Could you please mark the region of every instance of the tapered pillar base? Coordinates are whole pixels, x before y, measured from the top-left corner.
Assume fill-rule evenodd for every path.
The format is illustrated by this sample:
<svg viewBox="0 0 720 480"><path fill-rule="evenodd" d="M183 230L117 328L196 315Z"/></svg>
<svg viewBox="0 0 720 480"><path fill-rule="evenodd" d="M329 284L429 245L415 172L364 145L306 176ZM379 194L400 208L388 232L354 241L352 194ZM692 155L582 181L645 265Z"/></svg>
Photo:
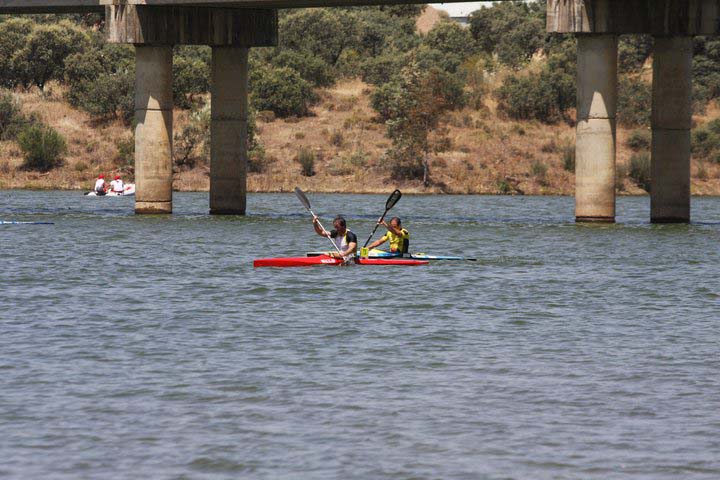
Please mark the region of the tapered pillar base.
<svg viewBox="0 0 720 480"><path fill-rule="evenodd" d="M135 202L135 214L168 214L172 213L172 201L166 202Z"/></svg>
<svg viewBox="0 0 720 480"><path fill-rule="evenodd" d="M615 223L615 216L609 217L576 217L576 223L602 223L609 224Z"/></svg>

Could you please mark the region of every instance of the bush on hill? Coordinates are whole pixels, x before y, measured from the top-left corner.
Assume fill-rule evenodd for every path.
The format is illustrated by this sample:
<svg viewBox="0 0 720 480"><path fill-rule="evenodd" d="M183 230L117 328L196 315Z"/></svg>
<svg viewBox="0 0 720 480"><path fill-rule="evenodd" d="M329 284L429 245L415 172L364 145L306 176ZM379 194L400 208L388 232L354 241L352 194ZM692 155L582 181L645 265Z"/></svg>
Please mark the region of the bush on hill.
<svg viewBox="0 0 720 480"><path fill-rule="evenodd" d="M102 40L97 40L92 47L83 52L72 55L66 59L65 78L69 88L66 97L70 104L87 112L96 118L121 118L129 123L134 115L134 85L135 67L133 51L131 47L106 43Z"/></svg>
<svg viewBox="0 0 720 480"><path fill-rule="evenodd" d="M634 76L621 76L618 87L618 106L617 117L618 123L627 127L646 127L650 126L651 103L651 86L639 78Z"/></svg>
<svg viewBox="0 0 720 480"><path fill-rule="evenodd" d="M66 142L62 135L52 128L46 125L40 124L34 124L23 129L18 136L17 140L24 156L23 168L30 170L48 171L62 164L62 156L67 150Z"/></svg>
<svg viewBox="0 0 720 480"><path fill-rule="evenodd" d="M288 67L276 68L257 68L250 75L251 97L251 105L258 111L268 110L274 112L278 117L305 116L309 115L309 107L319 99L309 83L302 79L296 71Z"/></svg>
<svg viewBox="0 0 720 480"><path fill-rule="evenodd" d="M176 106L186 109L190 108L193 104L194 96L208 92L210 88L210 62L209 55L202 55L199 51L203 47L183 47L176 50L173 60L173 101Z"/></svg>
<svg viewBox="0 0 720 480"><path fill-rule="evenodd" d="M636 183L639 187L649 192L651 191L651 165L650 154L646 152L632 154L630 161L630 165L628 174Z"/></svg>

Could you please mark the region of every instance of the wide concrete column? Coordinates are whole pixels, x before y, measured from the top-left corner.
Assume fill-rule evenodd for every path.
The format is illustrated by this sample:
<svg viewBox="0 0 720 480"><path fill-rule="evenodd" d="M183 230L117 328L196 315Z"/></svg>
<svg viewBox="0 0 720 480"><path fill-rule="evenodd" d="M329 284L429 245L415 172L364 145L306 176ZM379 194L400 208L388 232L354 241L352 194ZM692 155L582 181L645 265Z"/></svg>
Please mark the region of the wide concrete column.
<svg viewBox="0 0 720 480"><path fill-rule="evenodd" d="M210 201L210 214L231 214L244 215L246 210L247 132L248 96L248 48L240 47L212 47L211 127Z"/></svg>
<svg viewBox="0 0 720 480"><path fill-rule="evenodd" d="M604 34L602 35L578 35L577 116L576 147L576 222L615 222L615 170L616 148L617 72L617 36Z"/></svg>
<svg viewBox="0 0 720 480"><path fill-rule="evenodd" d="M681 223L690 221L690 168L692 113L692 67L693 45L692 37L656 37L654 47L652 108L651 208L651 222L656 223Z"/></svg>
<svg viewBox="0 0 720 480"><path fill-rule="evenodd" d="M135 132L135 176L136 180L135 213L172 213L172 105L172 46L139 46L135 47L136 53L135 116L136 125Z"/></svg>

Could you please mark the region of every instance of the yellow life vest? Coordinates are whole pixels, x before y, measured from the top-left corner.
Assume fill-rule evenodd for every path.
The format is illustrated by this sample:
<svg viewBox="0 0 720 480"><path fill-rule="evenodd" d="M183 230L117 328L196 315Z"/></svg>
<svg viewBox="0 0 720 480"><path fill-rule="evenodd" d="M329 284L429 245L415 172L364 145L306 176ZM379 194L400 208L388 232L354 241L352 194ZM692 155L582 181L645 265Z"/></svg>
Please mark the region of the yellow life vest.
<svg viewBox="0 0 720 480"><path fill-rule="evenodd" d="M397 235L388 229L387 233L382 237L382 241L389 241L390 249L391 252L399 252L404 254L408 253L409 243L409 231L404 228L401 228L401 235Z"/></svg>

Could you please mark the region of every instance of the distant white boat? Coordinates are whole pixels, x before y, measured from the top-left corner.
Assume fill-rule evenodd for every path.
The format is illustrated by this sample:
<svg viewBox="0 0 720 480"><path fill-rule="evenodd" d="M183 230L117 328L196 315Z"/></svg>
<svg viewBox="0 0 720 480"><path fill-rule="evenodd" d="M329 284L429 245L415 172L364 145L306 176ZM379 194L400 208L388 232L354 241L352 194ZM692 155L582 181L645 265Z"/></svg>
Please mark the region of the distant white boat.
<svg viewBox="0 0 720 480"><path fill-rule="evenodd" d="M105 196L109 197L126 196L135 196L135 184L125 184L123 193L117 192L109 191L104 195L98 195L95 191L91 191L84 194L87 196Z"/></svg>

